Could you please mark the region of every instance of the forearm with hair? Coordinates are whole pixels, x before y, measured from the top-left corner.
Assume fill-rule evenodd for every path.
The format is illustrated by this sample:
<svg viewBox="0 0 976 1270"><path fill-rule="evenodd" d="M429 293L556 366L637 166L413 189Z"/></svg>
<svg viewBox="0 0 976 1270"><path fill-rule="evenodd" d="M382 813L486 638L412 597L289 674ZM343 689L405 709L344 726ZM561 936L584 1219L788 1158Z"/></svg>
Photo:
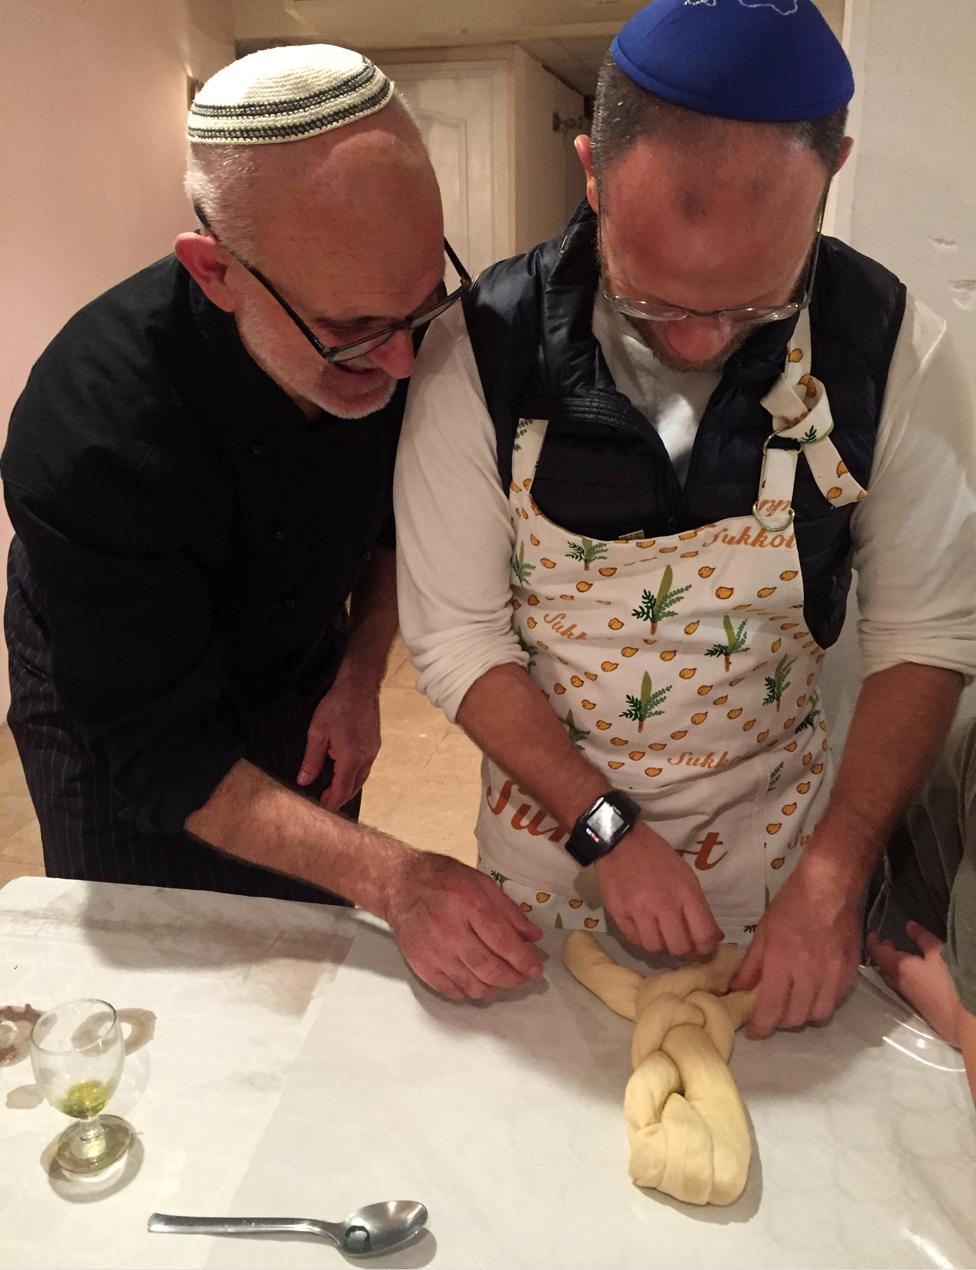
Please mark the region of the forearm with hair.
<svg viewBox="0 0 976 1270"><path fill-rule="evenodd" d="M336 815L285 787L249 762L241 760L228 772L206 803L185 820L185 832L233 857L302 880L344 897L382 918L386 916L388 900L413 852L407 845L378 831Z"/></svg>
<svg viewBox="0 0 976 1270"><path fill-rule="evenodd" d="M912 663L902 663L870 675L862 685L830 801L806 855L841 870L853 892L861 894L894 829L944 746L957 708L963 679L956 671Z"/></svg>
<svg viewBox="0 0 976 1270"><path fill-rule="evenodd" d="M457 713L457 721L471 739L547 811L568 827L600 796L612 788L612 783L587 761L570 739L566 729L542 694L519 665L505 664L488 669L468 690Z"/></svg>

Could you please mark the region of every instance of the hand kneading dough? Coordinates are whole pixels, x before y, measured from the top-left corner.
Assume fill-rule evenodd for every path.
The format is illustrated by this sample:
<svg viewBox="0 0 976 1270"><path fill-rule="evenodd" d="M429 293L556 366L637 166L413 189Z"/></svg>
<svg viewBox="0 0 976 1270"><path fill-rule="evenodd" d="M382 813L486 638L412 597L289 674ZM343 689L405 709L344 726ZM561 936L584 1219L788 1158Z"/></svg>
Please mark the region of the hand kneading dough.
<svg viewBox="0 0 976 1270"><path fill-rule="evenodd" d="M635 1022L632 1050L633 1073L625 1091L624 1105L631 1145L630 1172L636 1184L657 1189L687 1203L728 1205L738 1198L747 1183L752 1146L743 1103L727 1065L736 1029L750 1017L756 992L726 992L744 953L730 946L721 946L710 959L647 979L613 961L591 933L579 930L571 932L563 947L563 960L574 977L616 1012Z"/></svg>

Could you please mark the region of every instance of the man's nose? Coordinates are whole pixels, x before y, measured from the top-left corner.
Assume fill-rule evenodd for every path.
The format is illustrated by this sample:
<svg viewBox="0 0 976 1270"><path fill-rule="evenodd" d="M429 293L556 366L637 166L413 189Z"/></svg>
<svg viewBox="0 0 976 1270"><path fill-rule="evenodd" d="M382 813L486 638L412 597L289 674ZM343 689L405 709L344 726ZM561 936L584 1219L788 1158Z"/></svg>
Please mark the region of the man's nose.
<svg viewBox="0 0 976 1270"><path fill-rule="evenodd" d="M409 376L413 371L415 360L413 345L413 334L409 331L399 331L388 340L370 353L368 360L394 378L401 379Z"/></svg>
<svg viewBox="0 0 976 1270"><path fill-rule="evenodd" d="M667 323L666 328L666 338L673 351L679 356L691 362L704 362L717 355L732 340L734 331L725 317L707 318L689 317L679 322Z"/></svg>

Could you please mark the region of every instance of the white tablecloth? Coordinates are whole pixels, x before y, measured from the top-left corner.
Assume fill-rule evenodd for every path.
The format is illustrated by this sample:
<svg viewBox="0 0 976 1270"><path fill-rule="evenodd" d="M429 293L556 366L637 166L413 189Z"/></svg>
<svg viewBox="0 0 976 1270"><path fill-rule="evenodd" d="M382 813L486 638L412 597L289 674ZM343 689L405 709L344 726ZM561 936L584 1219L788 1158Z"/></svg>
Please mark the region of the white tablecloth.
<svg viewBox="0 0 976 1270"><path fill-rule="evenodd" d="M125 1115L141 1134L126 1171L107 1187L65 1182L44 1171L45 1148L67 1121L47 1105L31 1106L29 1061L0 1067L0 1267L320 1267L344 1263L336 1249L304 1238L247 1239L147 1234L149 1212L342 1217L360 1204L387 1198L420 1199L430 1209L430 1232L409 1250L369 1264L442 1267L867 1266L976 1266L976 1120L957 1053L930 1037L917 1020L864 978L829 1027L737 1043L732 1064L755 1128L756 1148L748 1189L730 1209L697 1209L633 1187L627 1176L627 1138L621 1110L632 1029L571 980L558 960L559 935L546 935L547 981L490 1005L452 1005L425 991L406 971L387 929L369 917L341 910L217 895L25 878L0 890L0 1004L45 1007L80 995L157 1015L154 1039L133 1054L111 1109Z"/></svg>

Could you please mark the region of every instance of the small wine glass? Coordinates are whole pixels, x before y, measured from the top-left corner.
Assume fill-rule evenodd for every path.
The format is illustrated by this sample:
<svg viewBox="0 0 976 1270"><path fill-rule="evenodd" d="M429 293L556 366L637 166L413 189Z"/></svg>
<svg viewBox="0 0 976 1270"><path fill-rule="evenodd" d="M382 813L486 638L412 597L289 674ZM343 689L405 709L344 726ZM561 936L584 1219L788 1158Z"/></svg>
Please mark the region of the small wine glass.
<svg viewBox="0 0 976 1270"><path fill-rule="evenodd" d="M43 1014L34 1025L31 1040L31 1059L36 1081L49 1104L79 1122L66 1129L58 1138L54 1159L67 1174L96 1175L119 1160L129 1148L133 1135L130 1126L119 1117L100 1115L118 1086L124 1062L124 1040L115 1009L105 1001L92 998L63 1003Z"/></svg>

